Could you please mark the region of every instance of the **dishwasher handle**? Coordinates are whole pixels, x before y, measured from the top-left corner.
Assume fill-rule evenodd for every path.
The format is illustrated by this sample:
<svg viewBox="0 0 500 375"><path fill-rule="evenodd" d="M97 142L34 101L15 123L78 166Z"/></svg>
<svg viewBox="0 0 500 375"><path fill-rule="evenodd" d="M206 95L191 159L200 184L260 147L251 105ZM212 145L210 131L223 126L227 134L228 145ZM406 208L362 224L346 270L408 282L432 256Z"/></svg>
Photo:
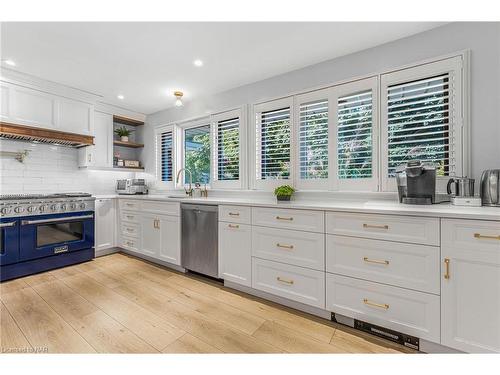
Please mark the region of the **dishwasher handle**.
<svg viewBox="0 0 500 375"><path fill-rule="evenodd" d="M181 206L181 210L183 210L194 211L195 213L206 212L218 212L218 206L216 205L193 204L192 204L182 203Z"/></svg>

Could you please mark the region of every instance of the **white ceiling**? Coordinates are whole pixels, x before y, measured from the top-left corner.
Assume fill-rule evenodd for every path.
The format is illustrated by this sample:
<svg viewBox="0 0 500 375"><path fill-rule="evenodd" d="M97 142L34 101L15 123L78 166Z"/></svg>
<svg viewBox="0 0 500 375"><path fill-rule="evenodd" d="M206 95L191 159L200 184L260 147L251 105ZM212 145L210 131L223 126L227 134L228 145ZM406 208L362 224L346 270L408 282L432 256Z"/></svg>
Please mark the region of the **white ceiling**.
<svg viewBox="0 0 500 375"><path fill-rule="evenodd" d="M264 79L309 65L368 48L424 31L442 25L434 22L392 23L375 22L365 23L344 22L318 23L106 23L1 23L1 58L14 60L17 64L14 69L49 80L102 95L103 101L147 114L170 107L174 104L173 90L184 90L186 102L198 96L219 92ZM193 64L195 58L203 59L204 67L196 68ZM125 95L125 100L117 100L117 94Z"/></svg>

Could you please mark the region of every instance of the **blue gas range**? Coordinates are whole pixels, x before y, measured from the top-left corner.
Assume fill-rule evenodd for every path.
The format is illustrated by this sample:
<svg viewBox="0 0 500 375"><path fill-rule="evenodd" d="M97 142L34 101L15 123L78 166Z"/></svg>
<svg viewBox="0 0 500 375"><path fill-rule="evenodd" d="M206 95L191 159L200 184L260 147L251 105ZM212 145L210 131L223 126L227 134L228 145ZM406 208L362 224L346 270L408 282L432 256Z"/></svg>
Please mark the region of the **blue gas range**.
<svg viewBox="0 0 500 375"><path fill-rule="evenodd" d="M18 195L0 195L0 281L7 280L90 260L95 257L94 240L94 199L90 194L82 193L65 193L45 195L34 194Z"/></svg>

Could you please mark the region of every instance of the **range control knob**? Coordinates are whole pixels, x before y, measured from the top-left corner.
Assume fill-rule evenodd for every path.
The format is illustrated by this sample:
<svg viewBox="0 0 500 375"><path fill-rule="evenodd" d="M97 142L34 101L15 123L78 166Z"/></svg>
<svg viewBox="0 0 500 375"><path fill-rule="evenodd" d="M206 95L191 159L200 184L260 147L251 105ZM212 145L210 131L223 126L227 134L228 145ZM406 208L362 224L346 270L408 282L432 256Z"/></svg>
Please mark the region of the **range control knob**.
<svg viewBox="0 0 500 375"><path fill-rule="evenodd" d="M32 213L36 211L37 209L37 207L35 206L29 206L27 209L28 212Z"/></svg>
<svg viewBox="0 0 500 375"><path fill-rule="evenodd" d="M50 204L50 210L52 211L56 211L57 209L57 205L56 204L52 204L51 206Z"/></svg>
<svg viewBox="0 0 500 375"><path fill-rule="evenodd" d="M61 211L62 209L63 211L67 209L67 208L66 204L61 204L60 207Z"/></svg>
<svg viewBox="0 0 500 375"><path fill-rule="evenodd" d="M9 207L5 207L0 210L1 214L7 214L11 212L11 208Z"/></svg>
<svg viewBox="0 0 500 375"><path fill-rule="evenodd" d="M75 203L72 203L70 206L70 208L73 210L77 208L75 207L77 207Z"/></svg>
<svg viewBox="0 0 500 375"><path fill-rule="evenodd" d="M46 211L48 207L47 205L42 205L39 207L39 211L42 212Z"/></svg>
<svg viewBox="0 0 500 375"><path fill-rule="evenodd" d="M20 206L19 206L14 209L15 213L22 213L24 211L24 207Z"/></svg>
<svg viewBox="0 0 500 375"><path fill-rule="evenodd" d="M82 210L86 208L86 204L85 203L81 203L79 206L81 210L82 208Z"/></svg>

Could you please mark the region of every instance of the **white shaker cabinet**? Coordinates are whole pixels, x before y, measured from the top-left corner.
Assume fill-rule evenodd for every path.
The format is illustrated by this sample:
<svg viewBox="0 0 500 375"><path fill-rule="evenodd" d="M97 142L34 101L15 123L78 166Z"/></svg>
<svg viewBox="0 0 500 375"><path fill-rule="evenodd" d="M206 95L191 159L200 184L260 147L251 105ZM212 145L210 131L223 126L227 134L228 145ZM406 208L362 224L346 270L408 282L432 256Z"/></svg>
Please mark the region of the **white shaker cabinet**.
<svg viewBox="0 0 500 375"><path fill-rule="evenodd" d="M58 98L57 102L58 104L58 130L59 130L71 133L87 135L94 135L94 106L88 103L69 99Z"/></svg>
<svg viewBox="0 0 500 375"><path fill-rule="evenodd" d="M149 213L141 213L141 227L142 245L139 252L145 255L176 265L180 265L180 218L176 216L160 215Z"/></svg>
<svg viewBox="0 0 500 375"><path fill-rule="evenodd" d="M472 353L500 352L500 222L488 221L443 219L441 223L442 230L441 265L442 272L441 287L441 344L459 350Z"/></svg>
<svg viewBox="0 0 500 375"><path fill-rule="evenodd" d="M95 249L97 253L102 250L104 250L115 246L115 234L116 212L115 199L96 199L95 204Z"/></svg>
<svg viewBox="0 0 500 375"><path fill-rule="evenodd" d="M251 233L251 225L237 223L219 222L219 277L225 280L249 287L251 287Z"/></svg>
<svg viewBox="0 0 500 375"><path fill-rule="evenodd" d="M81 148L78 150L79 154L79 167L104 167L111 168L113 164L113 116L109 114L100 112L94 112L94 130L95 134L94 139L94 145Z"/></svg>
<svg viewBox="0 0 500 375"><path fill-rule="evenodd" d="M142 246L139 252L145 255L152 257L157 257L159 250L161 242L161 233L158 227L158 218L156 214L143 213L140 218L141 224Z"/></svg>

